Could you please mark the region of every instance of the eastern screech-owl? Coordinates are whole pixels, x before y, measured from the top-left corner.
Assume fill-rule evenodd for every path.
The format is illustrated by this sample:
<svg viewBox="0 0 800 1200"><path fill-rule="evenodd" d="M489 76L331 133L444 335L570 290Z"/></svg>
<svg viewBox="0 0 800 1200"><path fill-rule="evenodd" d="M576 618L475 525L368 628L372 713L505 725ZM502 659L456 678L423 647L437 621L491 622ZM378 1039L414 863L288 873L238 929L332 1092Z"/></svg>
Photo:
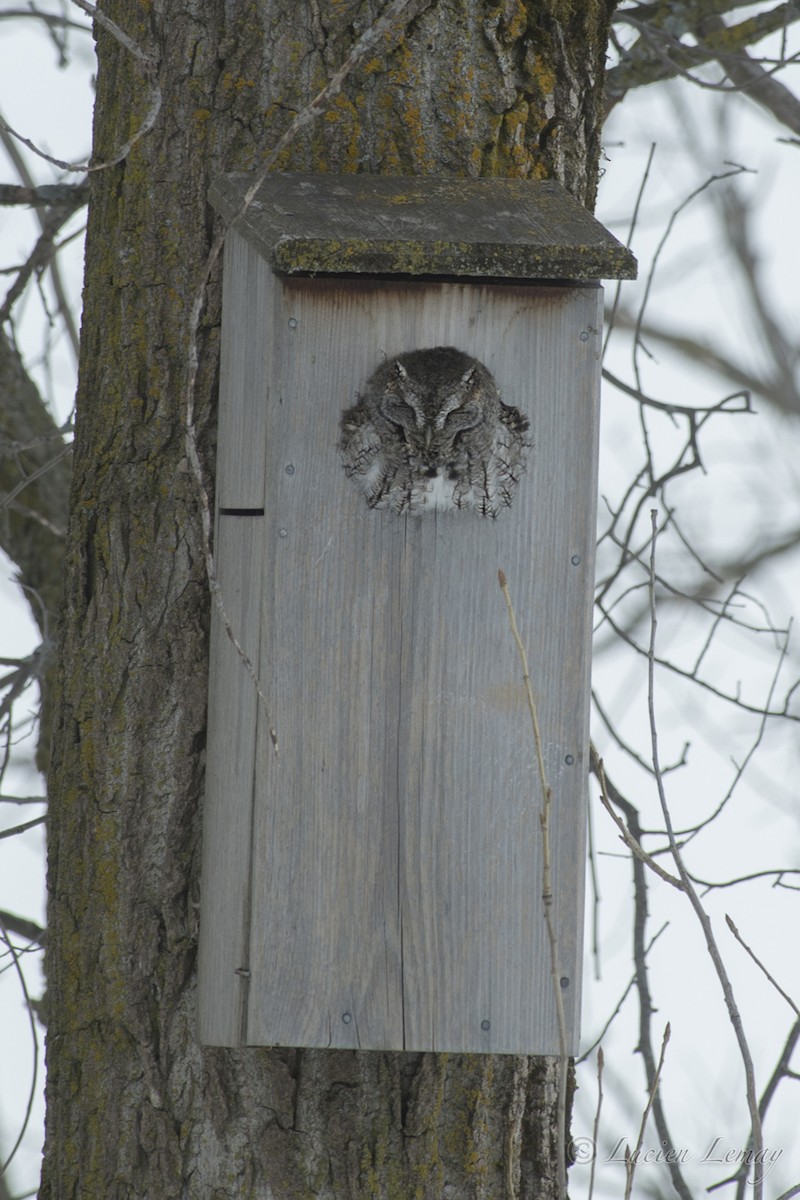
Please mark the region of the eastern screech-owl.
<svg viewBox="0 0 800 1200"><path fill-rule="evenodd" d="M363 491L370 506L417 514L438 510L476 509L484 516L496 517L503 507L510 505L529 447L527 418L517 409L503 403L492 375L482 363L455 348L439 348L407 352L381 365L369 379L356 404L342 413L339 446L346 472Z"/></svg>

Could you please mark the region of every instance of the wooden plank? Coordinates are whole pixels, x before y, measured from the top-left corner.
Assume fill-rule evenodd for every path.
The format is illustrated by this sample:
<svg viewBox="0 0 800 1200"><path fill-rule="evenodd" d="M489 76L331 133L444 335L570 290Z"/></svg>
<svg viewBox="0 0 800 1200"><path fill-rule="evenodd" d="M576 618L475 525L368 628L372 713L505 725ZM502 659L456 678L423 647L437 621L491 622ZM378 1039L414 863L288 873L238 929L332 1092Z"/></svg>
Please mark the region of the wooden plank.
<svg viewBox="0 0 800 1200"><path fill-rule="evenodd" d="M249 948L250 882L254 766L258 712L255 687L227 633L216 604L212 603L207 760L203 818L203 847L198 1002L198 1037L203 1044L239 1046L243 1038ZM262 546L264 542L264 518L221 516L217 528L217 571L227 616L241 645L254 663L258 661L258 647Z"/></svg>
<svg viewBox="0 0 800 1200"><path fill-rule="evenodd" d="M505 570L528 646L553 797L554 885L571 1052L578 1040L588 728L589 639L594 548L600 289L287 280L276 302L271 401L267 413L268 504L265 518L261 666L282 749L276 764L263 720L259 722L254 825L248 1043L544 1054L559 1050L541 899L540 795L519 667L497 581L497 568ZM342 469L336 447L340 413L384 356L435 345L454 345L481 359L495 375L505 399L530 415L535 447L512 508L494 521L466 512L411 517L369 508Z"/></svg>
<svg viewBox="0 0 800 1200"><path fill-rule="evenodd" d="M339 411L352 399L354 382L362 379L375 350L351 343L349 289L333 294L327 328L321 340L312 286L298 306L282 292L276 295L273 394L278 400L269 410L267 437L270 496L266 518L262 663L281 745L277 764L260 726L256 793L251 964L253 974L247 1040L251 1043L345 1046L402 1045L402 1027L397 862L398 852L394 736L398 721L396 693L384 685L392 670L394 638L375 638L376 610L388 606L390 576L374 550L370 522L345 520L342 502L352 498L336 451ZM362 320L368 315L363 301L355 300Z"/></svg>
<svg viewBox="0 0 800 1200"><path fill-rule="evenodd" d="M217 465L217 505L224 509L251 509L264 507L264 469L265 423L269 382L268 367L273 326L268 319L268 293L272 278L257 250L236 231L230 231L225 243L223 285L223 324L220 369L219 429L224 433L218 444Z"/></svg>
<svg viewBox="0 0 800 1200"><path fill-rule="evenodd" d="M257 247L278 273L333 273L474 276L531 279L636 278L636 258L555 180L490 179L270 173L245 213L236 219L236 228ZM234 219L253 180L250 174L232 174L213 181L209 199L228 221Z"/></svg>

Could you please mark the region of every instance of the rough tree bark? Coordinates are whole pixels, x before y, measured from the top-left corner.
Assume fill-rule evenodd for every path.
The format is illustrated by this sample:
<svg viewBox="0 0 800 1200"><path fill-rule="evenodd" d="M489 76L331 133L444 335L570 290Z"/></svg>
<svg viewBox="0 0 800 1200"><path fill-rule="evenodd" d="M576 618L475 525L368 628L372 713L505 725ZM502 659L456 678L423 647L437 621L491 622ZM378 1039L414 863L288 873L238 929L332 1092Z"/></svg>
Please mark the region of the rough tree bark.
<svg viewBox="0 0 800 1200"><path fill-rule="evenodd" d="M194 1038L194 988L209 606L197 489L185 459L184 426L188 310L213 230L205 193L212 175L257 166L295 113L318 91L383 5L357 0L191 0L178 7L156 0L111 0L102 10L157 61L163 104L156 124L119 165L93 175L86 263L85 305L56 725L50 786L48 1118L42 1197L46 1200L193 1197L550 1197L555 1195L555 1062L549 1059L285 1050L224 1051L200 1048ZM353 75L328 113L302 133L277 164L283 169L556 177L591 208L597 179L602 78L611 0L431 0ZM141 63L101 27L93 153L102 162L128 140L151 102ZM208 477L212 478L221 281L214 274L201 328L197 419Z"/></svg>

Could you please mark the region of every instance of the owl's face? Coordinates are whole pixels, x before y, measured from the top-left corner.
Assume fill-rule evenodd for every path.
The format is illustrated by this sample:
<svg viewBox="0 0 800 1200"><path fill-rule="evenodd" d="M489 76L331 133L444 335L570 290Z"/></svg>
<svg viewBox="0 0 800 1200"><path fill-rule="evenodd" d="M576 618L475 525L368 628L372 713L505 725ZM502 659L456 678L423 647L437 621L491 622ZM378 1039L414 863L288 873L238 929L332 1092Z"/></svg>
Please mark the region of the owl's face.
<svg viewBox="0 0 800 1200"><path fill-rule="evenodd" d="M470 433L477 430L486 420L485 405L476 394L475 381L477 363L471 361L461 374L454 373L451 379L441 377L441 370L432 377L412 370L402 360L397 359L378 403L378 410L405 445L410 466L425 478L457 481L467 470L467 440ZM453 363L457 371L464 363Z"/></svg>
<svg viewBox="0 0 800 1200"><path fill-rule="evenodd" d="M510 503L529 444L526 438L528 422L521 412L502 403L492 375L480 361L450 346L405 353L381 365L369 379L358 402L342 414L339 446L346 472L360 486L370 506L421 515L426 512L471 509L492 517Z"/></svg>

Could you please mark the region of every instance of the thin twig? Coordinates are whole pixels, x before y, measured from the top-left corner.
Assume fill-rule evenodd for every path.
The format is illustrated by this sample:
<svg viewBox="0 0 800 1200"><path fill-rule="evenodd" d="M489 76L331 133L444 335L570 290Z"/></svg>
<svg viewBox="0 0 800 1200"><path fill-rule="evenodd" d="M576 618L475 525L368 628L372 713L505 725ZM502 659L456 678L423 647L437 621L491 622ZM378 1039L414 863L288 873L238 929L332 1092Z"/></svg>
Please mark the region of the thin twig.
<svg viewBox="0 0 800 1200"><path fill-rule="evenodd" d="M659 260L679 216L696 198L714 184L746 172L747 168L735 166L730 170L720 174L713 174L694 190L674 209L653 255L637 317L634 334L633 365L637 388L642 391L638 359L638 351L642 345L641 329L650 295L652 289Z"/></svg>
<svg viewBox="0 0 800 1200"><path fill-rule="evenodd" d="M653 1095L652 1106L655 1123L661 1145L673 1150L673 1141L660 1095L654 1088L657 1067L652 1044L652 1027L655 1008L651 994L647 963L647 955L655 940L645 944L645 935L648 917L648 895L645 863L634 853L632 864L634 892L633 944L634 978L639 1000L639 1018L638 1051L642 1055L647 1085ZM643 834L638 811L620 792L606 776L602 760L594 746L590 744L591 768L600 782L605 798L612 801L625 814L627 831L635 843L640 846ZM691 1194L683 1174L678 1155L667 1155L666 1163L675 1191L682 1200L692 1200Z"/></svg>
<svg viewBox="0 0 800 1200"><path fill-rule="evenodd" d="M71 0L75 5L86 13L123 46L132 56L136 58L147 68L151 68L155 65L152 56L145 51L117 24L110 18L97 5L90 3L90 0Z"/></svg>
<svg viewBox="0 0 800 1200"><path fill-rule="evenodd" d="M0 140L18 175L22 182L23 188L26 192L49 195L60 188L67 188L72 194L72 200L77 201L82 192L87 203L89 190L88 179L74 185L59 184L47 185L37 188L26 161L12 137L0 127ZM63 281L58 259L55 255L50 261L48 266L58 309L65 327L76 363L78 362L80 349L78 328L72 312ZM37 211L37 219L41 230L44 231L46 217L44 213ZM35 200L31 200L32 206L37 207ZM58 202L54 198L52 203Z"/></svg>
<svg viewBox="0 0 800 1200"><path fill-rule="evenodd" d="M639 842L630 832L622 820L612 807L608 796L603 763L601 758L598 762L599 779L601 787L601 801L619 830L621 838L636 857L663 880L680 891L685 891L681 879L672 875L659 865L643 848Z"/></svg>
<svg viewBox="0 0 800 1200"><path fill-rule="evenodd" d="M17 270L16 277L8 291L0 308L0 324L4 324L9 318L14 305L24 292L31 278L51 265L59 248L55 241L56 234L73 216L76 207L69 205L59 205L50 209L41 223L41 233L27 259Z"/></svg>
<svg viewBox="0 0 800 1200"><path fill-rule="evenodd" d="M602 1042L615 1019L621 1011L625 1001L633 988L638 985L638 976L635 972L631 977L615 1006L606 1020L601 1030L587 1050L578 1057L576 1061L577 1065L582 1064L596 1048L600 1048ZM660 928L651 938L644 951L645 958L657 940L669 926L669 922L664 922Z"/></svg>
<svg viewBox="0 0 800 1200"><path fill-rule="evenodd" d="M796 1184L776 1198L776 1200L794 1200L792 1199L800 1194L800 1183Z"/></svg>
<svg viewBox="0 0 800 1200"><path fill-rule="evenodd" d="M12 827L0 831L0 840L6 839L22 833L36 826L43 825L46 821L46 816L40 816L22 824Z"/></svg>
<svg viewBox="0 0 800 1200"><path fill-rule="evenodd" d="M655 682L657 617L655 591L655 561L658 530L658 513L654 508L651 512L652 538L650 580L650 639L648 657L648 707L653 765L660 803L673 859L685 891L697 916L704 934L708 951L721 985L728 1015L738 1043L745 1074L747 1102L751 1120L751 1135L756 1161L760 1161L764 1144L757 1098L753 1060L731 984L712 930L711 923L685 868L680 850L676 841L659 762L658 737L655 708ZM756 1177L753 1182L753 1200L763 1200L763 1179Z"/></svg>
<svg viewBox="0 0 800 1200"><path fill-rule="evenodd" d="M722 691L703 678L693 675L691 671L685 670L670 660L654 656L654 663L681 678L689 680L705 691L743 711L753 713L761 717L780 717L793 722L800 722L800 713L795 714L788 710L789 693L786 698L782 709L766 709L762 706L744 701L736 694ZM641 656L648 657L648 650L636 642L611 616L607 609L599 608L605 619L616 634Z"/></svg>
<svg viewBox="0 0 800 1200"><path fill-rule="evenodd" d="M635 201L625 244L630 248L636 228L640 208L649 177L656 149L656 143L652 143ZM615 320L620 300L623 281L619 280L616 285L610 315L606 322L606 334L604 340L601 361L605 358L606 351L614 328Z"/></svg>
<svg viewBox="0 0 800 1200"><path fill-rule="evenodd" d="M592 896L592 957L594 964L594 974L596 981L601 978L599 935L600 889L597 859L594 843L593 811L590 805L587 817L588 859L590 880Z"/></svg>
<svg viewBox="0 0 800 1200"><path fill-rule="evenodd" d="M624 1196L624 1200L629 1200L632 1189L636 1165L641 1147L648 1118L655 1099L664 1062L666 1047L670 1038L670 1025L668 1021L664 1031L659 1059L652 1084L650 1088L646 1105L642 1115L637 1141L634 1153L630 1155L626 1145L626 1184Z"/></svg>
<svg viewBox="0 0 800 1200"><path fill-rule="evenodd" d="M72 453L72 446L70 444L65 446L52 458L41 464L20 480L11 491L0 497L0 510L9 506L21 492L52 469L63 459Z"/></svg>
<svg viewBox="0 0 800 1200"><path fill-rule="evenodd" d="M72 0L76 5L81 8L101 26L141 64L147 78L150 92L148 107L144 117L132 136L108 159L93 164L88 161L76 163L58 159L44 151L31 140L13 128L4 118L0 116L0 126L38 157L64 170L72 172L97 172L115 166L128 156L133 146L153 128L160 112L162 101L162 93L157 81L158 64L154 56L143 49L118 25L101 10L87 0Z"/></svg>
<svg viewBox="0 0 800 1200"><path fill-rule="evenodd" d="M726 914L725 919L728 926L736 939L756 964L775 989L786 1001L798 1017L800 1017L800 1008L781 987L767 969L749 945L744 940L735 924L730 916Z"/></svg>
<svg viewBox="0 0 800 1200"><path fill-rule="evenodd" d="M602 368L602 377L623 393L637 400L639 403L671 415L678 414L691 417L695 417L701 414L709 414L722 413L736 415L743 413L754 414L749 391L743 389L725 396L719 401L711 405L703 406L686 406L656 399L649 396L641 390L626 383L606 368ZM732 407L733 401L743 401L736 407Z"/></svg>
<svg viewBox="0 0 800 1200"><path fill-rule="evenodd" d="M29 994L23 970L20 964L20 955L12 943L4 922L0 916L0 940L8 949L17 975L27 1011L31 1034L33 1050L31 1081L24 1115L19 1133L4 1162L0 1162L0 1180L3 1176L18 1151L30 1122L37 1086L39 1055L39 1045L36 1028L33 1003Z"/></svg>
<svg viewBox="0 0 800 1200"><path fill-rule="evenodd" d="M593 1122L592 1139L594 1147L598 1144L600 1120L603 1097L602 1080L604 1064L604 1056L602 1046L597 1050L597 1084L598 1090L597 1103ZM593 1154L590 1171L590 1178L588 1192L588 1200L592 1200L594 1186L596 1155Z"/></svg>
<svg viewBox="0 0 800 1200"><path fill-rule="evenodd" d="M543 846L543 865L542 898L551 958L551 970L559 1033L559 1089L557 1115L558 1177L559 1195L566 1200L566 1101L568 1070L567 1039L557 935L554 921L550 832L550 815L552 804L552 792L547 779L537 709L533 693L526 651L518 629L506 577L503 571L498 570L498 580L507 608L511 630L523 669L523 679L527 703L532 726L543 801L542 808L539 815Z"/></svg>

